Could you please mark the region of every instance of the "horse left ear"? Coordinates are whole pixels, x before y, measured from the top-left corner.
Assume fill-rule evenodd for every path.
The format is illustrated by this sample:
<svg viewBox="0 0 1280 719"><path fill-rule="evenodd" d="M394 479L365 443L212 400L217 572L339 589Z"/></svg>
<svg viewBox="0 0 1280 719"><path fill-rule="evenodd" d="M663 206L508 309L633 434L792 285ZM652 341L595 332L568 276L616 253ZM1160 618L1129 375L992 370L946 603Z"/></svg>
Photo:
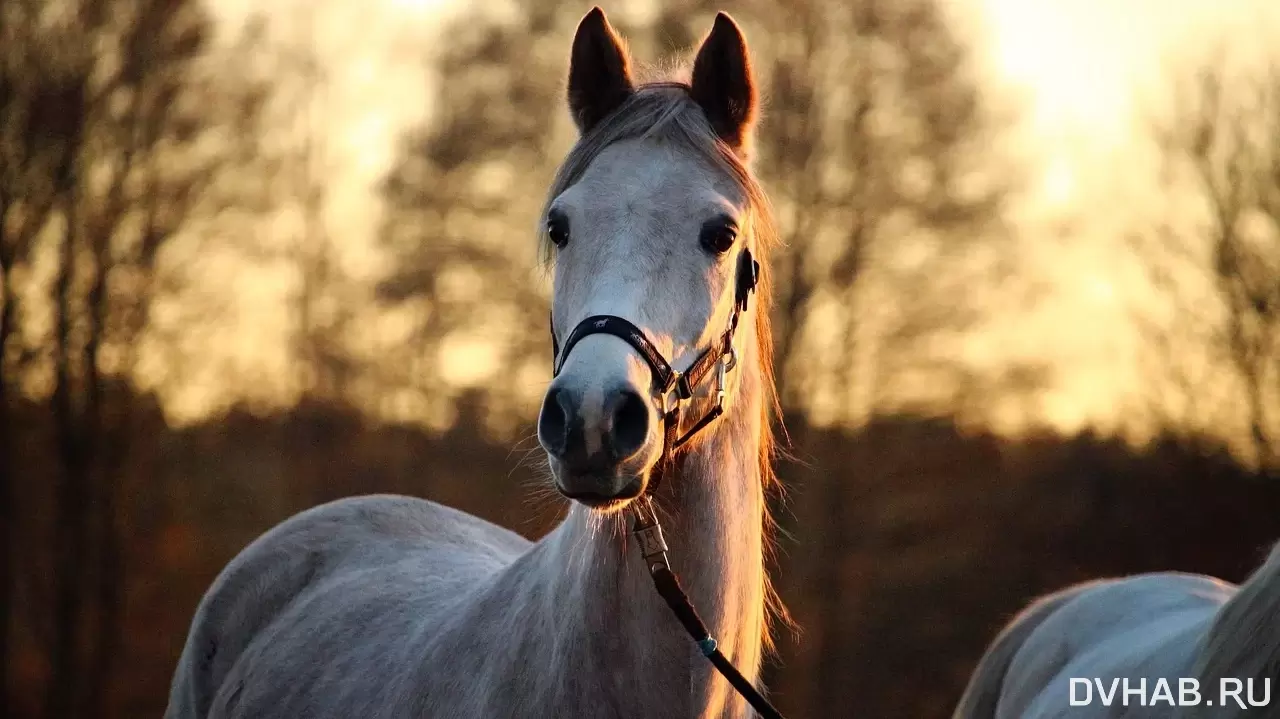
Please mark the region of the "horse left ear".
<svg viewBox="0 0 1280 719"><path fill-rule="evenodd" d="M580 133L585 134L626 101L634 91L630 70L630 64L625 45L610 25L602 9L596 6L580 22L573 41L568 82L568 99L571 113Z"/></svg>
<svg viewBox="0 0 1280 719"><path fill-rule="evenodd" d="M698 51L693 67L690 94L704 111L712 127L724 142L740 152L746 149L756 120L758 102L756 89L745 39L738 25L728 14L721 12L716 15L712 30Z"/></svg>

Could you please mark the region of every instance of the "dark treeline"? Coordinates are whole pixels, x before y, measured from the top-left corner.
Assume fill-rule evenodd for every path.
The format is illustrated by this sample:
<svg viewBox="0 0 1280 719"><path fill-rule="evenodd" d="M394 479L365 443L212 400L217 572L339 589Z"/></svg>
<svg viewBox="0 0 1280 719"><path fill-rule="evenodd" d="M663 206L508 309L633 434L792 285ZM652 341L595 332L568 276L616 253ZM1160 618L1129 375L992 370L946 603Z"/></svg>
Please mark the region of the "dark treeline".
<svg viewBox="0 0 1280 719"><path fill-rule="evenodd" d="M1076 580L1145 570L1178 569L1243 579L1280 531L1280 518L1266 508L1280 503L1280 484L1250 474L1219 449L1168 440L1139 451L1116 440L1090 434L1062 438L1049 434L1013 441L982 432L966 432L947 419L895 415L877 420L858 433L790 426L798 461L780 466L789 497L779 512L789 536L780 539L780 587L803 631L797 640L785 635L768 679L782 709L793 716L824 716L833 707L858 707L863 716L946 717L972 665L999 626L1030 597ZM168 428L153 399L137 397L131 442L130 485L119 508L127 530L120 538L127 566L116 673L105 705L85 716L123 717L156 716L163 711L170 676L197 599L226 562L253 538L296 510L342 496L372 492L398 492L434 498L537 537L558 518L559 504L547 499L521 448L493 441L473 431L482 408L464 398L462 420L451 431L432 435L412 426L377 425L350 407L306 401L287 413L260 415L240 410L182 429ZM42 407L26 404L16 408L19 517L12 716L37 716L50 670L43 640L50 631L50 536L56 531L52 487L58 469L55 422ZM852 528L837 551L820 551L823 509L816 491L825 476L836 476L845 486ZM838 627L821 623L816 599L836 590L843 609ZM838 576L839 588L823 583Z"/></svg>

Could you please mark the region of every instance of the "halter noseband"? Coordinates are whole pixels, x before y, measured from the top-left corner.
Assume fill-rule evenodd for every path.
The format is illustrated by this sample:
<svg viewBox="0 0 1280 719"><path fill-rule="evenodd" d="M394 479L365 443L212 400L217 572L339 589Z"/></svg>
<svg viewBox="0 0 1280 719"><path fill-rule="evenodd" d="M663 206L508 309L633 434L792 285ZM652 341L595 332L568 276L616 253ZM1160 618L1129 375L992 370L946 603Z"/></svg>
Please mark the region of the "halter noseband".
<svg viewBox="0 0 1280 719"><path fill-rule="evenodd" d="M588 317L576 325L561 350L551 317L551 334L553 349L553 376L558 376L572 350L582 339L595 334L608 334L627 342L646 363L651 373L653 394L663 421L664 448L646 492L655 490L672 464L676 452L724 413L725 374L737 364L737 357L733 342L741 313L746 310L759 279L759 263L753 258L749 249L743 248L737 263L735 285L735 301L727 329L706 349L699 355L684 373L676 371L640 328L624 318L611 315L596 315ZM713 368L717 368L715 405L684 434L679 434L682 407Z"/></svg>

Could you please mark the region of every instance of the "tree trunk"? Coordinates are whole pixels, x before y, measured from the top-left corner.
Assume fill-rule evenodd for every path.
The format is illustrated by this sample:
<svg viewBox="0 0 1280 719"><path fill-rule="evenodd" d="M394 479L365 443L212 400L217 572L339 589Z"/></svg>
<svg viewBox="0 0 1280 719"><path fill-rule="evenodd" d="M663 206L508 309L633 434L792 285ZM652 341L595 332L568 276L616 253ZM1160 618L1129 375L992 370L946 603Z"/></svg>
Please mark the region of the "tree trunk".
<svg viewBox="0 0 1280 719"><path fill-rule="evenodd" d="M88 296L90 324L88 337L82 351L81 364L84 372L85 398L82 420L82 430L87 458L87 470L96 481L88 489L93 503L93 524L98 561L95 592L97 607L97 642L89 659L85 705L86 711L95 716L108 716L108 697L119 640L120 590L122 583L116 495L118 472L117 462L94 462L102 449L115 456L119 450L109 448L104 440L103 405L104 388L98 360L106 329L110 229L98 227L91 238L94 248L94 280ZM124 436L122 428L115 427L117 436Z"/></svg>
<svg viewBox="0 0 1280 719"><path fill-rule="evenodd" d="M1265 472L1272 468L1275 458L1267 423L1266 403L1263 396L1266 390L1261 379L1261 367L1249 366L1244 368L1247 399L1246 397L1250 438L1259 470Z"/></svg>
<svg viewBox="0 0 1280 719"><path fill-rule="evenodd" d="M55 383L53 406L56 443L62 464L56 488L56 524L53 573L54 593L54 630L50 652L51 676L46 691L46 713L52 719L74 717L80 694L78 661L85 591L80 579L87 548L88 484L89 463L85 445L79 429L73 397L75 380L72 367L71 329L72 301L70 297L79 219L75 210L76 199L73 195L66 203L66 227L55 286L55 309L54 349Z"/></svg>
<svg viewBox="0 0 1280 719"><path fill-rule="evenodd" d="M10 409L7 390L9 380L4 362L7 343L12 331L15 315L10 262L5 261L0 270L0 717L11 717L10 696L8 689L8 665L12 653L10 629L13 619L13 550L15 531L13 526L15 501L11 470L16 464L10 454L15 445L10 439ZM4 206L0 203L0 223L4 222ZM0 228L0 242L4 242L3 232Z"/></svg>
<svg viewBox="0 0 1280 719"><path fill-rule="evenodd" d="M843 656L849 633L848 557L853 553L855 537L850 505L856 496L849 479L833 466L826 473L822 486L825 510L819 584L823 589L819 600L820 656L829 660L820 662L816 707L829 708L848 705L848 667L829 659ZM833 278L849 299L844 309L839 353L846 360L838 361L836 373L829 379L833 384L844 383L844 388L832 387L833 392L841 389L845 404L841 418L847 421L853 417L852 402L856 377L841 371L857 365L860 318L854 307L858 294L869 236L869 203L866 196L871 190L867 176L870 164L868 144L872 139L867 124L872 107L872 84L867 70L861 69L852 79L856 103L846 127L854 173L849 199L855 215L847 236L844 252L833 271ZM873 21L865 15L875 11L867 5L855 23L860 38Z"/></svg>
<svg viewBox="0 0 1280 719"><path fill-rule="evenodd" d="M9 378L6 371L5 352L15 319L12 280L12 255L15 239L8 235L6 220L11 201L7 187L0 185L0 717L9 717L11 713L8 679L9 660L12 654L10 629L13 618L13 550L15 531L13 527L15 497L13 491L11 468L16 466L10 455L12 444L9 437L9 398L7 392ZM7 77L0 73L0 112L9 106L10 94ZM4 37L4 18L0 16L0 38Z"/></svg>

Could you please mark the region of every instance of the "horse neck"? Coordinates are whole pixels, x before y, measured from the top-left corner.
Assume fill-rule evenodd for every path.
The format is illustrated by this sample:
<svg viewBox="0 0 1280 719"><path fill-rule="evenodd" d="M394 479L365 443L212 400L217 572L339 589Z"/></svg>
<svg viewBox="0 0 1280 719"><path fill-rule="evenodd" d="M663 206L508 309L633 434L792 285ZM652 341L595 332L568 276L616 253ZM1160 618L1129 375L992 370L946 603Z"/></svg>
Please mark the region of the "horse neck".
<svg viewBox="0 0 1280 719"><path fill-rule="evenodd" d="M729 408L713 434L687 454L678 470L666 478L655 502L670 550L670 563L724 654L754 683L758 675L765 627L766 580L763 560L765 503L761 479L762 379L755 362L743 357L741 377ZM581 607L582 633L589 637L598 633L625 637L638 664L659 664L655 671L679 669L687 679L691 704L704 717L741 714L741 703L724 680L712 680L712 669L658 596L628 529L626 516L601 518L575 504L562 524L546 541L556 549L546 558L557 562L559 605ZM621 659L615 655L606 660L614 664Z"/></svg>
<svg viewBox="0 0 1280 719"><path fill-rule="evenodd" d="M1264 690L1269 694L1273 680L1280 671L1280 626L1274 620L1280 612L1280 542L1272 546L1268 560L1242 584L1235 595L1220 608L1203 641L1201 652L1192 671L1202 689L1217 695L1225 679L1242 682L1242 699L1248 702L1247 692L1252 688L1257 698L1262 699ZM1203 704L1180 713L1178 719L1198 719L1202 717L1247 717L1257 712L1239 708L1238 702L1209 708Z"/></svg>

